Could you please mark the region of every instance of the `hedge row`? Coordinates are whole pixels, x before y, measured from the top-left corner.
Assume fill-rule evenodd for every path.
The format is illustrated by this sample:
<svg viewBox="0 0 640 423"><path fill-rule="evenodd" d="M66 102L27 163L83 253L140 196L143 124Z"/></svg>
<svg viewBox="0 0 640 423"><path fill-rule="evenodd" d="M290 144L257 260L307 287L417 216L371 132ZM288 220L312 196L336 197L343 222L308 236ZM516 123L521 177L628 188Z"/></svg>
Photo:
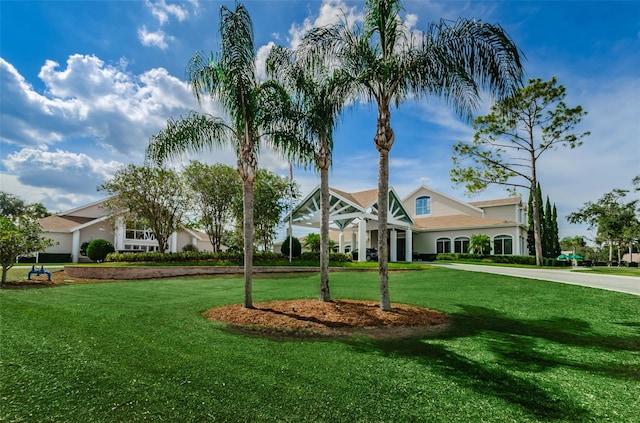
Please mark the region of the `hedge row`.
<svg viewBox="0 0 640 423"><path fill-rule="evenodd" d="M349 262L353 260L351 254L340 253L336 253L332 252L329 257L329 262ZM320 252L303 252L301 255L301 260L310 261L315 261L319 262L320 258Z"/></svg>
<svg viewBox="0 0 640 423"><path fill-rule="evenodd" d="M188 251L187 252L167 253L152 252L152 253L137 252L113 253L109 254L104 261L108 262L180 262L203 261L230 261L242 263L244 256L242 252L217 252L219 253ZM264 251L254 253L254 261L258 262L271 261L288 260L288 258L279 253ZM351 255L339 253L330 253L330 261L337 262L346 262L351 261ZM310 261L319 261L319 252L305 252L300 259Z"/></svg>
<svg viewBox="0 0 640 423"><path fill-rule="evenodd" d="M535 256L505 255L487 255L463 253L442 253L437 255L437 260L446 261L480 261L494 263L517 264L535 265Z"/></svg>

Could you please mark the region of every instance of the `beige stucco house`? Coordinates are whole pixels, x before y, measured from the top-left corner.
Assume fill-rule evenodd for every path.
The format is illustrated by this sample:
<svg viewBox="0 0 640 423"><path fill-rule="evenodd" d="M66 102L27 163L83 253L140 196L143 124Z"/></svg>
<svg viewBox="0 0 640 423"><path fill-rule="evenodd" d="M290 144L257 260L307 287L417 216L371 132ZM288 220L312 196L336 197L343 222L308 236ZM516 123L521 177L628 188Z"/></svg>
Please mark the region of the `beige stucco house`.
<svg viewBox="0 0 640 423"><path fill-rule="evenodd" d="M103 206L104 199L72 210L43 218L39 220L46 236L58 242L58 244L47 249L45 253L70 254L72 262L80 262L83 258L80 253L81 245L94 239L105 239L112 243L116 250L125 251L157 251L159 245L152 232L149 228L135 226L132 222L126 222L122 219L110 219L108 212ZM184 229L171 235L169 243L169 252L180 252L185 245L193 244L201 251L213 251L212 245L206 233L188 229Z"/></svg>
<svg viewBox="0 0 640 423"><path fill-rule="evenodd" d="M411 261L420 258L422 254L454 252L467 253L470 237L477 234L489 235L492 242L492 254L529 255L526 243L528 222L526 208L519 196L488 201L468 202L459 200L425 186L420 186L402 200L392 187L389 192L388 226L389 230L389 260L394 261ZM377 189L351 193L330 188L330 216L331 236L336 240L339 252L348 252L356 248L377 248ZM306 196L285 220L291 219L293 225L319 229L320 219L320 192L319 187ZM360 254L359 260L366 259Z"/></svg>

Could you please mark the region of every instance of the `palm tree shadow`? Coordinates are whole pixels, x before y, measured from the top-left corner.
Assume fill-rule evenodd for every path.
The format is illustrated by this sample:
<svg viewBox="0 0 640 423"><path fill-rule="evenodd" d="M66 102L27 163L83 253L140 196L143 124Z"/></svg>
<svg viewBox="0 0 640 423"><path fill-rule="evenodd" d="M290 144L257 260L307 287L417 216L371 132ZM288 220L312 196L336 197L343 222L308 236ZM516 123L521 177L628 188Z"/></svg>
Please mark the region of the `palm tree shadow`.
<svg viewBox="0 0 640 423"><path fill-rule="evenodd" d="M588 323L579 320L562 318L547 320L521 320L510 318L495 310L476 306L460 305L461 311L450 315L451 329L428 337L402 340L365 340L349 341L354 348L363 351L373 351L394 357L408 357L434 371L445 375L483 395L489 395L517 405L540 420L584 421L589 419L589 411L580 406L565 393L549 385L539 386L532 377L518 376L519 372L539 372L558 367L567 367L583 371L600 373L609 377L640 380L639 372L617 364L593 364L570 360L554 354L548 354L536 348L538 339L574 347L595 348L605 351L640 351L640 337L602 336L591 331ZM491 363L476 361L456 352L446 344L438 341L488 335L492 338L486 347L498 359Z"/></svg>

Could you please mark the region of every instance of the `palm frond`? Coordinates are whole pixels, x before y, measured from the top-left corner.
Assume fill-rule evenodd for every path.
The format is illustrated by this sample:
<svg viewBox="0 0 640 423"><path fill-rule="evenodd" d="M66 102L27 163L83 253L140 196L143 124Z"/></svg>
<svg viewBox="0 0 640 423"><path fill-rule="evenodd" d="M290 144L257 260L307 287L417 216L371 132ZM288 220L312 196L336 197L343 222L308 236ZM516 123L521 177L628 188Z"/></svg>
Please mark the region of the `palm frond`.
<svg viewBox="0 0 640 423"><path fill-rule="evenodd" d="M222 147L229 144L238 150L236 138L232 129L220 118L194 112L177 120L169 119L165 128L150 138L146 151L147 160L160 164L183 153L200 151L206 148Z"/></svg>

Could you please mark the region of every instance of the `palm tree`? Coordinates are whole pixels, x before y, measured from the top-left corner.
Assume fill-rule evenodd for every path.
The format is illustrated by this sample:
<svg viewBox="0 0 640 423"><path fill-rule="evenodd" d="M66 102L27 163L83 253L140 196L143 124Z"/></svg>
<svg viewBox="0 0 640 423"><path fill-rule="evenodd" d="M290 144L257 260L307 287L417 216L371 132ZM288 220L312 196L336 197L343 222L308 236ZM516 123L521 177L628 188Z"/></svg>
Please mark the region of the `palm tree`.
<svg viewBox="0 0 640 423"><path fill-rule="evenodd" d="M490 253L491 249L491 239L488 235L484 234L477 234L471 236L469 243L468 249L469 253L474 254L482 254L486 255Z"/></svg>
<svg viewBox="0 0 640 423"><path fill-rule="evenodd" d="M245 291L244 308L253 308L252 295L252 269L254 234L254 222L253 215L254 201L253 190L258 164L258 154L261 138L270 141L278 150L294 155L295 142L292 128L287 126L289 122L290 99L285 89L274 81L260 83L256 77L253 25L246 8L241 4L236 4L235 12L221 5L220 14L221 52L217 55L206 56L200 52L193 56L187 67L187 76L197 100L201 103L203 95L208 95L217 100L229 117L229 123L219 117L194 112L178 120L169 119L166 128L151 138L146 156L159 163L184 152L196 152L207 147L233 146L237 155L238 171L243 182L243 215Z"/></svg>
<svg viewBox="0 0 640 423"><path fill-rule="evenodd" d="M375 100L378 109L377 128L373 142L379 153L378 201L378 239L381 309L387 311L391 309L388 285L387 227L389 178L389 153L394 142L390 108L392 104L398 105L411 95L416 98L428 95L440 96L468 121L480 100L480 89L484 88L499 97L504 97L512 93L521 85L522 73L519 51L500 26L462 18L452 23L443 21L431 25L426 32L409 31L400 18L402 8L400 0L367 0L365 7L365 23L352 29L344 18L339 24L314 29L307 34L299 48L311 52L307 57L319 57L341 69L359 83L359 91L367 100Z"/></svg>
<svg viewBox="0 0 640 423"><path fill-rule="evenodd" d="M333 132L337 124L337 119L354 86L354 82L348 74L337 69L331 72L317 60L300 56L297 52L277 45L271 51L267 61L267 70L270 75L278 76L293 93L298 102L300 114L298 121L309 152L316 167L320 172L320 209L321 217L320 240L320 262L321 272L320 301L331 301L329 282L329 206L330 200L328 176L332 160L333 142ZM306 61L314 61L317 66L313 68L304 65Z"/></svg>

